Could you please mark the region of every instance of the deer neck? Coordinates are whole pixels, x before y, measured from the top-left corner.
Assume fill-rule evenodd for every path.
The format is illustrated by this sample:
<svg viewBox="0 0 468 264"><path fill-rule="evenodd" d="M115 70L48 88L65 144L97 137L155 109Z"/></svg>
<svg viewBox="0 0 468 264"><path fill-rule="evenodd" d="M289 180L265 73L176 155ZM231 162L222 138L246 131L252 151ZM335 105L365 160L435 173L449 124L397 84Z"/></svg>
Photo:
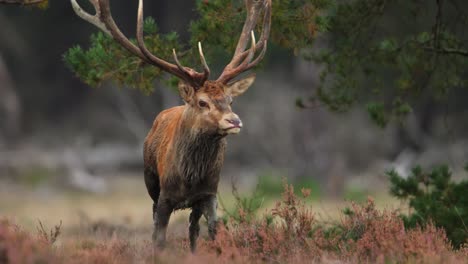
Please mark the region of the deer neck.
<svg viewBox="0 0 468 264"><path fill-rule="evenodd" d="M176 148L176 159L177 159L181 169L180 174L187 179L187 183L193 185L201 182L206 178L214 178L219 177L219 173L222 166L226 142L225 137L214 133L206 132L202 129L197 129L193 127L193 115L195 114L185 110L179 124L179 133Z"/></svg>

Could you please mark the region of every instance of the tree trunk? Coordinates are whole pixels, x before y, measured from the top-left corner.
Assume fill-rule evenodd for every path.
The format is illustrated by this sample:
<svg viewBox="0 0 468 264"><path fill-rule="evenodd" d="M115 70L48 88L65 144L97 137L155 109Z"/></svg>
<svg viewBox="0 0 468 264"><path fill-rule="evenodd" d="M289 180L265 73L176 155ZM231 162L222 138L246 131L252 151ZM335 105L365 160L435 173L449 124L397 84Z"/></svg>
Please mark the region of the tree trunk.
<svg viewBox="0 0 468 264"><path fill-rule="evenodd" d="M21 108L19 100L15 90L14 85L12 79L4 62L0 55L0 138L2 134L6 144L11 144L15 142L19 135L20 130L21 118Z"/></svg>

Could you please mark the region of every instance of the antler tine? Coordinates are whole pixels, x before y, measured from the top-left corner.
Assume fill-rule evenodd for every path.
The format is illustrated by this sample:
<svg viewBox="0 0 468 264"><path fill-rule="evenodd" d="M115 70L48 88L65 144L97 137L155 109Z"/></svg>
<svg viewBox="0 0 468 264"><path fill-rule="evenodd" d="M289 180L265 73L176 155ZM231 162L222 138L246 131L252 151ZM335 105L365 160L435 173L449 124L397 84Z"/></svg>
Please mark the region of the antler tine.
<svg viewBox="0 0 468 264"><path fill-rule="evenodd" d="M252 59L254 54L255 54L256 46L256 40L254 31L252 29L251 34L251 48L249 50L249 55L250 59Z"/></svg>
<svg viewBox="0 0 468 264"><path fill-rule="evenodd" d="M186 72L186 71L183 65L181 65L180 60L179 62L178 57L175 49L173 49L173 55L174 61L175 61L177 66L180 71L185 72Z"/></svg>
<svg viewBox="0 0 468 264"><path fill-rule="evenodd" d="M137 27L137 46L130 41L120 30L112 17L110 9L109 0L88 0L94 7L96 14L92 15L83 10L77 2L77 0L70 0L75 13L84 20L94 25L110 36L123 47L131 53L137 56L145 62L160 68L160 69L176 76L191 84L195 89L203 85L203 84L208 78L209 71L203 56L202 58L202 62L205 69L204 73L200 73L188 67L184 67L176 60L177 65L168 62L152 54L145 46L143 34L143 0L139 0Z"/></svg>
<svg viewBox="0 0 468 264"><path fill-rule="evenodd" d="M267 49L267 41L270 33L271 21L271 8L266 8L265 13L264 19L264 23L260 40L257 44L258 45L252 48L255 49L254 54L257 50L256 47L262 47L262 49L260 53L256 59L253 62L249 51L246 59L244 60L248 62L245 67L239 66L241 69L240 73L244 72L254 67L263 59Z"/></svg>
<svg viewBox="0 0 468 264"><path fill-rule="evenodd" d="M178 60L174 49L174 57L176 65L173 64L161 59L150 52L147 48L144 42L143 29L143 0L139 0L138 12L137 21L137 29L136 33L137 37L137 43L140 49L147 59L151 61L155 65L168 72L175 75L180 78L192 84L195 84L192 79L192 77L188 70L180 64Z"/></svg>
<svg viewBox="0 0 468 264"><path fill-rule="evenodd" d="M116 24L112 16L110 9L109 0L92 0L93 2L97 1L97 3L100 9L99 19L106 27L109 31L111 35L114 39L116 41L122 46L126 49L133 54L137 56L146 62L152 64L141 51L138 47L133 44L120 30Z"/></svg>
<svg viewBox="0 0 468 264"><path fill-rule="evenodd" d="M198 42L198 47L201 61L203 65L204 69L204 81L205 81L209 78L210 72L210 70L206 61L203 51L202 47L201 42Z"/></svg>
<svg viewBox="0 0 468 264"><path fill-rule="evenodd" d="M252 9L248 13L246 21L244 25L244 31L247 27L251 27L251 38L254 43L255 41L255 37L253 33L253 28L255 27L255 23L251 24L251 21L258 20L252 16L258 16L260 12L260 7L263 7L264 13L262 32L259 41L254 44L247 50L245 50L246 47L245 32L243 31L240 37L239 42L234 55L230 63L225 68L218 80L224 83L226 83L241 73L246 71L256 66L263 58L266 52L267 46L267 42L269 37L271 24L271 0L264 0L262 6L253 4L247 0L246 1L246 7ZM252 61L256 52L257 52L262 49L257 58Z"/></svg>
<svg viewBox="0 0 468 264"><path fill-rule="evenodd" d="M265 53L266 51L267 45L267 41L269 37L271 26L271 8L267 8L267 6L265 6L264 23L263 23L261 36L259 40L256 44L256 48L255 52L258 52L259 49L262 48L262 53L261 51L260 55ZM247 51L243 51L239 56L240 60L245 59L247 55L248 55L250 51L248 49ZM269 1L265 1L265 5L269 4ZM259 55L256 60L261 57Z"/></svg>
<svg viewBox="0 0 468 264"><path fill-rule="evenodd" d="M94 25L100 29L105 33L112 37L121 45L126 49L132 53L136 55L142 59L146 62L150 62L147 59L135 45L128 40L118 28L115 23L113 19L111 14L108 0L88 0L93 6L95 10L96 14L92 15L83 10L76 0L71 0L72 7L77 15L86 21Z"/></svg>
<svg viewBox="0 0 468 264"><path fill-rule="evenodd" d="M260 10L261 4L260 6L260 1L254 2L252 4L252 0L245 0L247 12L247 16L240 36L232 59L230 63L225 68L234 68L241 60L239 55L244 52L247 46L249 37L256 24Z"/></svg>
<svg viewBox="0 0 468 264"><path fill-rule="evenodd" d="M96 13L94 16L90 14L83 10L76 0L71 0L71 3L75 13L80 17L86 21L94 25L108 35L111 36L111 35L110 31L108 31L104 23L101 22L99 18L100 14L100 10L99 3L94 0L90 0L94 8Z"/></svg>
<svg viewBox="0 0 468 264"><path fill-rule="evenodd" d="M251 45L250 49L242 53L242 55L245 54L247 54L241 64L240 64L235 68L236 70L234 71L240 70L248 66L248 65L253 58L255 54L256 50L256 41L254 32L252 29L251 34ZM241 72L237 73L236 74L236 75L240 73Z"/></svg>

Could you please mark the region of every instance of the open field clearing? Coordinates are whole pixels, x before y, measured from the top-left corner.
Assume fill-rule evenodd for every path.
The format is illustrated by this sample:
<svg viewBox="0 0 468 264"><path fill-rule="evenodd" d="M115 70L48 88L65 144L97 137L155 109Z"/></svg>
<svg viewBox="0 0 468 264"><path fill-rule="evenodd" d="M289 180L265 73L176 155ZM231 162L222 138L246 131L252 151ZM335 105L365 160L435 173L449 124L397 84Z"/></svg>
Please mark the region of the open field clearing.
<svg viewBox="0 0 468 264"><path fill-rule="evenodd" d="M468 0L411 1L363 0L336 1L332 0L161 0L157 1L77 0L0 0L0 264L267 263L287 263L468 264Z"/></svg>
<svg viewBox="0 0 468 264"><path fill-rule="evenodd" d="M406 231L394 211L400 207L400 202L383 195L372 201L363 202L361 206L341 200L300 199L290 190L275 198L263 201L254 218L239 213L239 219L220 224L217 240L213 242L207 240L207 228L203 219L198 251L194 256L190 252L187 236L189 210L179 211L172 216L168 232L168 247L163 251L154 251L151 241L152 225L150 210L151 204L141 180L136 177L119 177L113 180L106 194L93 194L69 191L51 191L41 187L33 190L29 187L3 184L0 196L0 205L2 221L0 225L0 263L203 263L207 262L236 263L283 263L287 262L348 263L374 262L379 263L449 263L466 263L468 249L453 250L442 231L432 226ZM229 186L222 186L224 204L230 213L234 212L235 199L230 193ZM348 207L355 213L351 214L343 213L343 208ZM225 213L221 208L217 214L221 216Z"/></svg>
<svg viewBox="0 0 468 264"><path fill-rule="evenodd" d="M110 186L105 193L88 193L66 190L58 190L54 187L40 186L34 188L22 185L7 183L2 183L0 195L0 216L10 219L27 230L35 231L39 220L46 226L51 227L62 221L62 233L61 240L78 235L88 235L86 231L89 226L98 225L120 227L116 229L131 231L135 237L150 240L152 229L152 221L151 210L152 202L145 188L143 180L138 177L119 176L109 182ZM307 200L317 218L323 221L332 221L339 220L341 211L349 203L342 199L331 199L315 198ZM188 223L189 210L179 210L173 214L168 232L171 237L174 232L176 236L185 236ZM272 208L282 193L278 192L265 198L260 195L257 200L261 203L256 211L257 217L261 217L267 210ZM401 203L387 195L384 191L375 198L377 208L397 209L401 207ZM220 196L223 204L230 211L235 210L235 201L229 184L220 186ZM251 196L250 191L244 191L246 196ZM218 215L223 215L223 211L220 207Z"/></svg>

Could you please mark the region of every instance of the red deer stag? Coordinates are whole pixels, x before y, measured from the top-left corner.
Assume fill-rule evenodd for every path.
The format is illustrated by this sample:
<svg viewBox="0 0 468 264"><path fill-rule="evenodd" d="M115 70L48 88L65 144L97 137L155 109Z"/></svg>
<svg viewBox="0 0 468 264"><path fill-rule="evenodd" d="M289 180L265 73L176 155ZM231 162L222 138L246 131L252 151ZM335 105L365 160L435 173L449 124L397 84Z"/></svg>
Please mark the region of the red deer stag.
<svg viewBox="0 0 468 264"><path fill-rule="evenodd" d="M137 27L137 45L133 44L119 29L112 18L108 0L89 0L93 5L96 12L94 16L83 11L75 0L71 0L75 12L82 18L100 28L126 49L144 61L180 78L179 92L185 104L165 110L157 116L144 144L144 172L146 187L153 201L153 212L154 228L153 239L158 247L164 247L166 238L166 230L171 213L178 209L191 208L189 234L191 248L194 252L199 232L199 220L203 214L207 220L210 239L215 239L217 218L216 214L217 204L216 195L223 161L227 135L239 133L242 126L241 120L231 109L232 98L244 93L254 81L254 75L235 81L231 81L238 75L256 66L265 55L271 22L271 0L245 0L247 16L238 43L231 61L217 80L209 80L210 70L204 57L200 42L198 47L203 67L203 73L181 65L174 49L173 54L175 65L152 54L145 46L143 32L143 1L139 0ZM260 14L264 14L261 35L258 41L255 40L254 31ZM251 43L249 48L249 38Z"/></svg>

